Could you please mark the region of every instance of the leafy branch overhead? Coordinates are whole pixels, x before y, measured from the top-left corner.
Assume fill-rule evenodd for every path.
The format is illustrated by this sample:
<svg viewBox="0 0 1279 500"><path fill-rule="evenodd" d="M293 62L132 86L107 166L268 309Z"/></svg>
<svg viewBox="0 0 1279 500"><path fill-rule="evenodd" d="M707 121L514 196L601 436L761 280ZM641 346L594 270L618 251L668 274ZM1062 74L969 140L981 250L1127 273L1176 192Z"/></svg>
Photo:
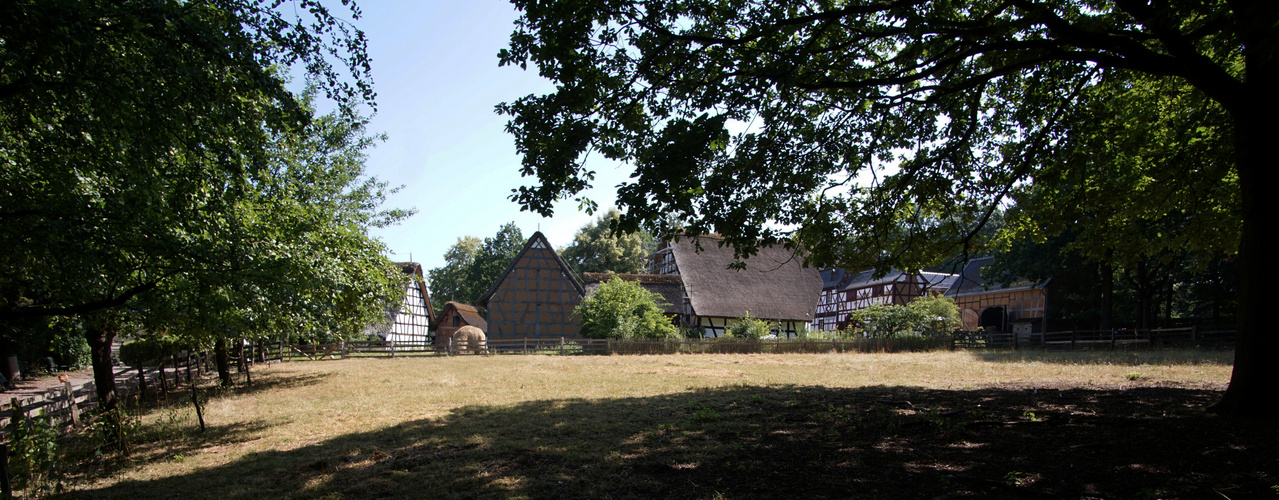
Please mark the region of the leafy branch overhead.
<svg viewBox="0 0 1279 500"><path fill-rule="evenodd" d="M982 251L981 230L1002 208L1009 208L1000 245L1021 239L1041 241L1065 227L1082 226L1077 244L1088 257L1133 262L1188 251L1205 264L1224 255L1239 260L1239 342L1234 378L1220 409L1261 415L1265 388L1279 384L1279 370L1264 357L1279 348L1279 339L1264 334L1261 238L1272 219L1261 173L1274 168L1273 139L1279 132L1279 4L1271 0L1114 0L987 0L715 1L711 0L546 2L515 0L522 12L500 63L534 69L555 83L555 91L500 104L532 185L516 189L510 197L524 208L549 216L554 200L575 196L594 178L585 161L591 152L635 166L631 179L617 188L622 227L646 227L667 235L678 220L689 233L719 232L741 257L778 241L805 248L808 264L856 269L918 269L949 255Z"/></svg>
<svg viewBox="0 0 1279 500"><path fill-rule="evenodd" d="M1096 89L1112 81L1139 85L1154 96L1191 91L1204 96L1196 112L1210 116L1206 135L1225 136L1220 119L1229 109L1243 107L1242 33L1232 29L1239 14L1220 2L1149 6L1128 0L1107 8L1074 1L949 2L918 0L879 2L600 2L516 2L523 12L501 63L531 66L558 85L556 93L527 96L497 108L512 117L508 127L523 158L523 172L538 182L511 195L523 207L549 215L553 199L575 196L592 178L583 161L591 151L635 165L633 179L618 188L624 223L662 226L668 214L681 216L691 231L720 233L743 252L779 239L805 245L818 265L919 267L974 242L976 230L1027 181L1052 182L1040 173L1045 163L1083 150L1071 137L1101 111L1089 104L1116 90ZM1184 90L1145 84L1173 75L1191 83ZM1221 169L1212 169L1204 181L1229 180ZM1180 181L1167 188L1181 198L1188 186Z"/></svg>

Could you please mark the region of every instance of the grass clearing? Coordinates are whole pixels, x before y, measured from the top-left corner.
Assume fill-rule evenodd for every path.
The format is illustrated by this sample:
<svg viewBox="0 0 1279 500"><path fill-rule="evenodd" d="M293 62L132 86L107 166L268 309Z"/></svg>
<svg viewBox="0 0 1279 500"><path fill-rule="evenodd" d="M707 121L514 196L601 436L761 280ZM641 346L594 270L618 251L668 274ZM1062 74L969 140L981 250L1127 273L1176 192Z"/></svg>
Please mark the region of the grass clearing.
<svg viewBox="0 0 1279 500"><path fill-rule="evenodd" d="M72 477L70 497L243 498L264 496L341 498L430 496L435 497L766 497L802 494L846 496L853 491L894 498L889 481L928 487L909 491L927 496L959 491L982 495L1034 487L1039 494L1073 494L1078 477L1058 477L1027 462L1014 471L978 455L1002 452L1004 438L1024 433L1023 427L1056 424L1087 433L1089 415L1145 420L1147 411L1179 409L1186 424L1206 418L1201 407L1215 399L1229 380L1231 352L1190 351L1059 353L957 351L889 354L592 356L468 356L283 363L254 371L255 384L210 398L205 416L211 430L200 435L189 401L145 413L136 453L127 459L93 463ZM1123 415L1108 414L1116 404L1127 409Z"/></svg>

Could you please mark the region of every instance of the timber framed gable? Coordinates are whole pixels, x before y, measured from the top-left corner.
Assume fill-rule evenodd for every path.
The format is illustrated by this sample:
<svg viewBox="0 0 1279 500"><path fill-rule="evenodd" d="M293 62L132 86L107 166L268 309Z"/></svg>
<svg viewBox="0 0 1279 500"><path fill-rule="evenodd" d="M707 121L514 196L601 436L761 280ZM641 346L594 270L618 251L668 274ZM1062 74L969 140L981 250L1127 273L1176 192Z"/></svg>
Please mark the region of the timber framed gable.
<svg viewBox="0 0 1279 500"><path fill-rule="evenodd" d="M574 313L584 294L583 286L541 232L535 232L514 259L503 274L479 300L476 304L487 309L488 336L489 340L532 338L580 338L580 322Z"/></svg>

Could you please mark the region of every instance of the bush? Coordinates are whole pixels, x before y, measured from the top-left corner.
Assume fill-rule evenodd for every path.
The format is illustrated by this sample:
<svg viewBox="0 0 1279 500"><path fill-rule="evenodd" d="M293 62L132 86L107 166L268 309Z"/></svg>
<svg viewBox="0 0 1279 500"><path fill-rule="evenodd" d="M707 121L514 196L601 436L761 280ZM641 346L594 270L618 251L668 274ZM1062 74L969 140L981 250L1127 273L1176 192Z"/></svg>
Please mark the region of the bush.
<svg viewBox="0 0 1279 500"><path fill-rule="evenodd" d="M744 317L738 318L735 321L729 328L727 336L731 338L757 340L769 335L773 325L769 322L752 317L748 310Z"/></svg>
<svg viewBox="0 0 1279 500"><path fill-rule="evenodd" d="M638 283L614 278L600 285L595 292L585 298L575 311L581 319L581 336L588 338L640 339L676 338L678 334L676 328L660 309L658 301L659 296L645 289Z"/></svg>
<svg viewBox="0 0 1279 500"><path fill-rule="evenodd" d="M961 324L958 308L951 298L942 296L927 296L918 298L906 306L894 305L876 305L851 312L850 319L860 333L872 338L891 338L908 335L945 335Z"/></svg>

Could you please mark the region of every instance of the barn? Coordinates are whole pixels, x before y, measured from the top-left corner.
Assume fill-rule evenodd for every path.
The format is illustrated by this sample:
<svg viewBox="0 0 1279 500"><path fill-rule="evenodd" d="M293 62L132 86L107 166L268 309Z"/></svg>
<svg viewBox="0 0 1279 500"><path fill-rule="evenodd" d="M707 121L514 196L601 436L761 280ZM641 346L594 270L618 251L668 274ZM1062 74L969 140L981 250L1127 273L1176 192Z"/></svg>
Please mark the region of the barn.
<svg viewBox="0 0 1279 500"><path fill-rule="evenodd" d="M540 231L533 234L502 275L478 301L477 305L487 309L488 339L494 340L579 338L580 323L574 312L584 294L584 288Z"/></svg>

